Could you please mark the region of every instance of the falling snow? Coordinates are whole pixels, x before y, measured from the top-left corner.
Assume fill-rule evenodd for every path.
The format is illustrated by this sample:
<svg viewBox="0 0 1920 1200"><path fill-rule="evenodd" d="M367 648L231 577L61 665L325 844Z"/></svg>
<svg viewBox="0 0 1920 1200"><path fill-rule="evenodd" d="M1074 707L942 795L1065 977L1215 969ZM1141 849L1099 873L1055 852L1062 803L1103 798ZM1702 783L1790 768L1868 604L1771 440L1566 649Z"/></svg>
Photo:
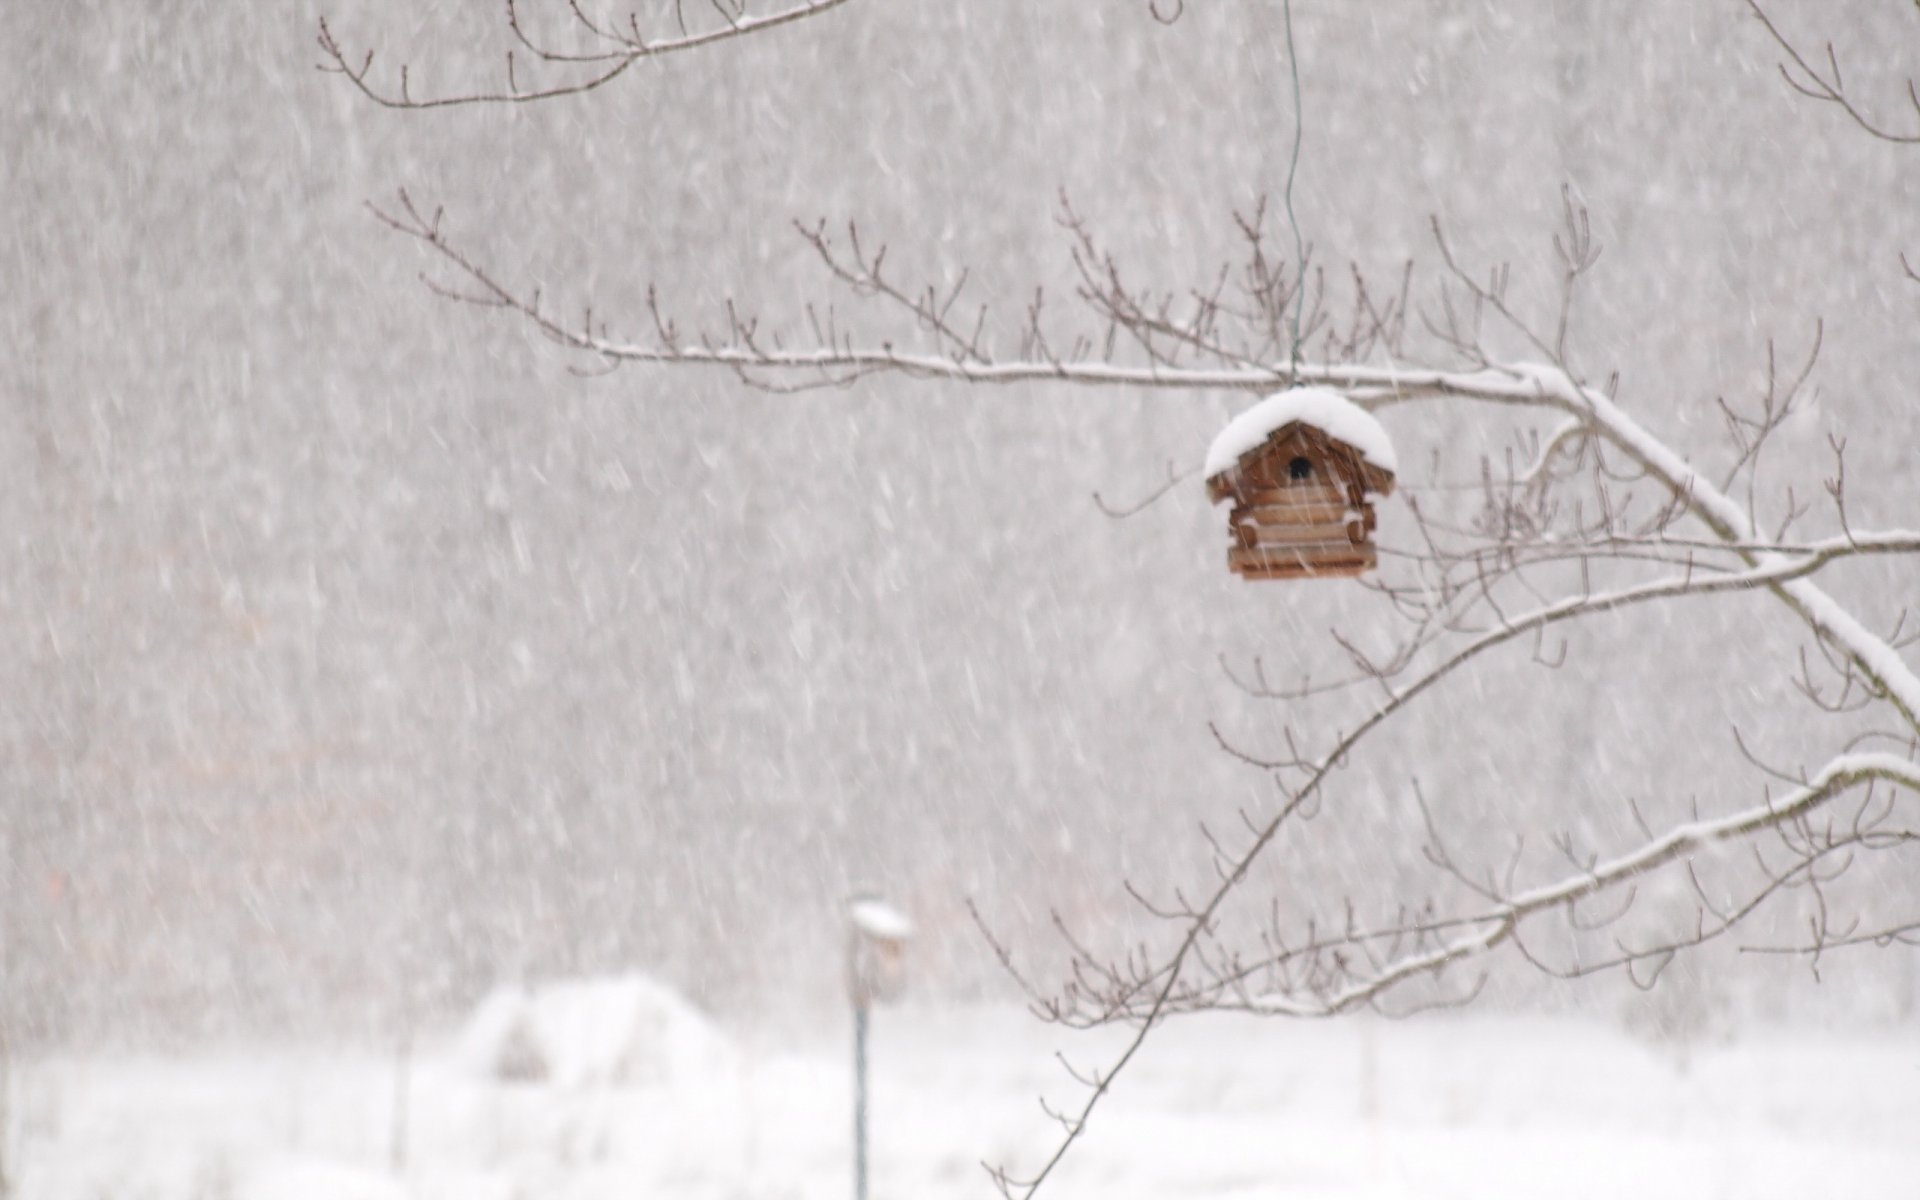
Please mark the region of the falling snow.
<svg viewBox="0 0 1920 1200"><path fill-rule="evenodd" d="M843 1195L848 1188L848 924L908 943L909 1005L875 1010L875 1194L991 1195L980 1161L1032 1163L1057 1131L1033 1099L1072 1100L1055 1048L1096 1070L1113 1030L1080 1042L1027 1016L1011 972L1053 985L1076 942L1117 959L1170 934L1136 899L1187 896L1220 878L1212 841L1274 811L1274 775L1246 759L1355 727L1381 689L1331 687L1401 631L1356 580L1248 587L1224 569L1219 521L1197 483L1284 421L1310 419L1399 476L1377 515L1383 569L1420 551L1415 516L1485 535L1570 514L1493 484L1552 438L1558 413L1328 389L1104 387L1095 363L1111 339L1149 385L1175 333L1138 343L1076 306L1111 270L1176 315L1249 307L1247 221L1263 212L1262 269L1292 268L1283 193L1295 108L1280 4L1079 4L850 0L804 22L645 62L590 94L543 103L395 112L322 70L315 15L385 84L432 96L532 75L496 4L166 0L135 6L25 5L0 44L0 536L0 1197ZM1367 314L1421 338L1470 325L1498 361L1461 367L1517 396L1562 387L1557 344L1623 439L1758 538L1812 499L1793 536L1832 550L1916 525L1920 285L1920 151L1876 139L1779 79L1780 51L1745 4L1296 3L1303 143L1291 204L1332 324ZM1549 979L1511 954L1490 966L1471 1011L1404 1022L1172 1021L1075 1150L1065 1195L1894 1195L1920 1172L1920 951L1899 940L1806 958L1741 952L1802 937L1821 896L1797 888L1749 930L1645 978ZM1489 652L1344 763L1220 919L1417 907L1436 887L1418 833L1431 820L1519 893L1634 854L1641 823L1695 831L1773 806L1836 761L1910 778L1913 734L1882 705L1857 722L1807 706L1803 664L1854 645L1874 677L1832 702L1916 702L1912 553L1862 554L1813 580L1784 578L1801 559L1757 551L1738 595L1609 613ZM448 266L371 215L403 189L499 279L618 341L699 335L746 311L769 347L903 338L827 388L769 393L728 367L610 366L488 306L447 301ZM1783 29L1834 50L1871 116L1905 118L1920 10L1776 0ZM816 224L885 257L910 306L966 286L945 319L1041 363L1010 385L925 379L968 355L907 344L930 320L829 272L797 233ZM1741 463L1723 411L1788 376L1819 336L1808 400L1762 457L1756 497L1718 483ZM1862 928L1914 918L1920 887L1909 847L1852 875ZM1554 239L1568 202L1585 206L1603 253L1563 314ZM1468 277L1543 320L1531 341L1448 281L1435 224ZM564 3L522 0L531 38L590 51ZM1686 926L1697 911L1650 880L1638 901ZM1021 346L1021 315L1038 303L1063 335ZM1625 496L1639 467L1611 448L1598 461ZM1062 229L1062 196L1099 241L1092 256ZM1307 321L1301 358L1322 360L1334 333ZM1375 380L1417 369L1376 346ZM1305 678L1313 705L1262 694ZM1260 366L1207 361L1227 384Z"/></svg>

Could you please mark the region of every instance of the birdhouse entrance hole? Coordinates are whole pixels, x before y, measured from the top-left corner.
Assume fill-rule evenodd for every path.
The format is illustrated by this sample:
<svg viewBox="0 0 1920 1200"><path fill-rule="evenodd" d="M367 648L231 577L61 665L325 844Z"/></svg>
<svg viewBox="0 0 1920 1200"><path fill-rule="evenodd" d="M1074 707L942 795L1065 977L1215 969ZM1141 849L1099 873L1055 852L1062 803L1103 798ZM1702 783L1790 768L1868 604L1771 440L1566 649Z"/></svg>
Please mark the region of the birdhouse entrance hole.
<svg viewBox="0 0 1920 1200"><path fill-rule="evenodd" d="M1295 456L1289 464L1289 475L1292 481L1303 481L1312 477L1312 463L1310 459L1304 456Z"/></svg>

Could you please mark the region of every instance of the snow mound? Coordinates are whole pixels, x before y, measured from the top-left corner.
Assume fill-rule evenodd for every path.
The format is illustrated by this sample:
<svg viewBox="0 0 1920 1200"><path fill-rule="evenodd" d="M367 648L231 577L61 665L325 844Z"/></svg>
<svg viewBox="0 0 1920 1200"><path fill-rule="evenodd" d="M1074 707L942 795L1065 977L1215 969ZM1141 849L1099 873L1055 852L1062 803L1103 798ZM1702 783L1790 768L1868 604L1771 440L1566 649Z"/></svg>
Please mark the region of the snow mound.
<svg viewBox="0 0 1920 1200"><path fill-rule="evenodd" d="M1275 431L1296 421L1312 425L1331 437L1354 447L1366 462L1392 474L1398 470L1392 442L1378 420L1336 391L1322 387L1298 387L1275 393L1235 417L1212 441L1206 458L1204 477L1209 479L1233 467L1242 455L1260 445Z"/></svg>
<svg viewBox="0 0 1920 1200"><path fill-rule="evenodd" d="M470 1073L494 1081L544 1083L571 1088L600 1085L670 1084L732 1069L732 1048L722 1034L695 1008L670 989L641 974L613 978L558 981L534 987L511 986L498 989L482 1000L460 1034L454 1052L457 1066Z"/></svg>
<svg viewBox="0 0 1920 1200"><path fill-rule="evenodd" d="M368 1171L317 1159L300 1159L288 1157L269 1160L246 1177L238 1189L239 1200L408 1200L410 1193L402 1184L383 1172ZM209 1190L214 1194L233 1194L233 1190L216 1186Z"/></svg>

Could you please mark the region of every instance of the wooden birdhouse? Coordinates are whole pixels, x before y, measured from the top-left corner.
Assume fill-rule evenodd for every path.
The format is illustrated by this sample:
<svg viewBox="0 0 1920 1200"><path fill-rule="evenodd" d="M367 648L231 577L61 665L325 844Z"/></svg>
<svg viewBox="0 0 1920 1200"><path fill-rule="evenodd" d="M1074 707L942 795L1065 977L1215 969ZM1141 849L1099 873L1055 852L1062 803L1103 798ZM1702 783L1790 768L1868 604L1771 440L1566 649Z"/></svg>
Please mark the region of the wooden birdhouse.
<svg viewBox="0 0 1920 1200"><path fill-rule="evenodd" d="M1391 493L1396 463L1391 442L1377 420L1344 397L1326 388L1306 387L1276 393L1235 418L1212 442L1205 467L1208 497L1216 503L1230 498L1228 567L1248 580L1357 576L1376 566L1374 499Z"/></svg>

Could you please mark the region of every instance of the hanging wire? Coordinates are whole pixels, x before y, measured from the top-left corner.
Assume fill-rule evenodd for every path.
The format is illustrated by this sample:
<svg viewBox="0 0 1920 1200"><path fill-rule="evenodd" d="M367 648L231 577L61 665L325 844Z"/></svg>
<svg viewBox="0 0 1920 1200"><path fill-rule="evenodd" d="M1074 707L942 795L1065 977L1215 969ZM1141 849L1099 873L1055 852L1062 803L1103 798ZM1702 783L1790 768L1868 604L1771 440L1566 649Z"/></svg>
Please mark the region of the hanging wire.
<svg viewBox="0 0 1920 1200"><path fill-rule="evenodd" d="M1288 359L1288 387L1297 384L1298 364L1301 346L1301 326L1305 295L1304 267L1305 263L1304 243L1293 202L1293 190L1302 148L1303 134L1300 75L1291 17L1291 0L1283 0L1286 46L1293 96L1294 134L1284 196L1284 205L1295 244L1296 287L1291 322L1291 342Z"/></svg>

